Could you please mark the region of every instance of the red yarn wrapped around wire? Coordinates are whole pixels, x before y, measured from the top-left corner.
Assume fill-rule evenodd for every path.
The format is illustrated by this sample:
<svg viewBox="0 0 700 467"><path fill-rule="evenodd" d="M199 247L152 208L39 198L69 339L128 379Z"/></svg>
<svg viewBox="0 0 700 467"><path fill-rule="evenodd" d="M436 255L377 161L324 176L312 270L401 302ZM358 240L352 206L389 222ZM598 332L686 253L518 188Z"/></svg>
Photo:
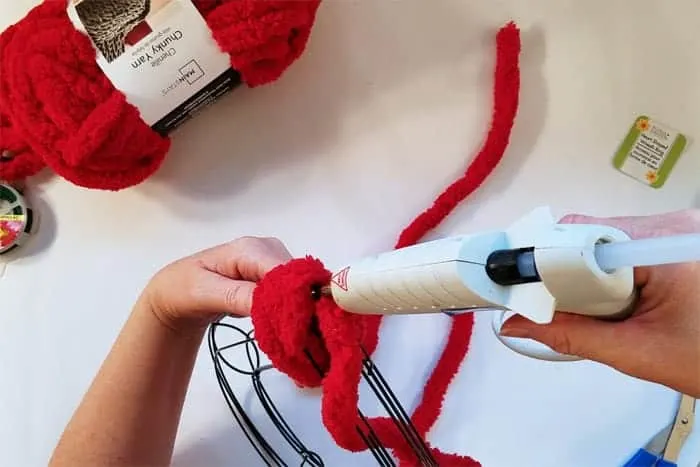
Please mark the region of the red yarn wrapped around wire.
<svg viewBox="0 0 700 467"><path fill-rule="evenodd" d="M96 52L89 38L75 29L66 12L67 0L46 0L0 35L0 179L16 180L32 176L46 166L65 179L79 186L96 189L118 190L139 184L157 171L170 147L170 140L160 135L142 120L139 113L112 84L96 63ZM232 68L239 72L245 85L256 87L277 80L305 50L321 0L192 0L204 17L220 49L229 55Z"/></svg>
<svg viewBox="0 0 700 467"><path fill-rule="evenodd" d="M377 347L381 317L355 314L342 310L331 298L312 293L319 287L329 283L331 274L318 259L309 256L293 260L270 271L256 287L251 314L257 342L276 368L304 387L322 387L322 421L337 444L348 451L356 452L368 449L357 432L358 428L368 434L358 414L359 388L365 351L371 355ZM431 206L415 219L401 234L394 248L402 248L416 243L448 216L457 205L481 186L498 165L508 145L519 103L520 79L519 57L521 46L519 29L510 22L497 33L497 55L494 84L492 122L486 141L462 177L447 187ZM439 360L427 381L418 405L410 417L419 435L424 439L439 417L447 390L469 348L474 321L472 312L453 317L449 334ZM377 417L367 421L384 446L390 449L404 467L419 465L415 454L391 418ZM473 467L481 465L471 457L444 453L433 447L429 448L438 465L457 467Z"/></svg>

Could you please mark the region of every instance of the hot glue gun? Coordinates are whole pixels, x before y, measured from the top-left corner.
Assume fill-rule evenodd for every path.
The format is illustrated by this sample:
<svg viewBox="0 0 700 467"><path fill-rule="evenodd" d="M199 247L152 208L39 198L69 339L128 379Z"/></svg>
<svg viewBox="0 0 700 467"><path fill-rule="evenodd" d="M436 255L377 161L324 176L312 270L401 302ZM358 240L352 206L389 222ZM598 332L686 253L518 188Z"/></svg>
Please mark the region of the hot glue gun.
<svg viewBox="0 0 700 467"><path fill-rule="evenodd" d="M544 324L551 322L556 312L565 312L612 320L624 319L632 313L637 296L633 275L635 267L640 266L700 260L700 234L637 240L633 240L624 232L611 226L582 224L558 224L547 207L536 209L506 229L458 236L430 241L365 258L338 270L326 290L341 308L352 313L385 315L431 313L457 314L482 310L495 310L493 325L496 335L509 348L526 356L553 361L573 361L578 357L560 354L545 346L530 340L499 336L500 328L509 313L517 313L537 323Z"/></svg>

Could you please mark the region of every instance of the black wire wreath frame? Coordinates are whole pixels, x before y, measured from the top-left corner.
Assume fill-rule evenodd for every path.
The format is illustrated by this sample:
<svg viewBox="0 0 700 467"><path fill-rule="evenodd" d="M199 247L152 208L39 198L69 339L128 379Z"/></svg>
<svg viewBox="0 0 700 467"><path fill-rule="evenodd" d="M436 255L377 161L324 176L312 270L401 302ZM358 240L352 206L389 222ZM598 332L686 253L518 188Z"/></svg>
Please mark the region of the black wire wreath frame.
<svg viewBox="0 0 700 467"><path fill-rule="evenodd" d="M254 330L246 331L222 318L211 325L208 334L208 345L216 377L223 396L232 414L250 443L267 466L289 467L279 453L268 441L248 415L239 399L234 392L225 371L226 367L241 377L250 378L254 393L270 421L285 441L298 454L300 461L300 467L325 467L323 460L317 452L309 448L297 435L278 409L264 385L263 375L275 367L261 364L261 352L255 340ZM400 432L402 436L414 452L419 465L426 467L437 467L438 464L430 452L425 442L418 433L405 410L385 379L366 351L362 349L364 353L362 376ZM380 467L393 467L397 464L368 422L367 417L358 409L362 427L355 426L358 433ZM235 349L243 349L249 368L244 368L234 365L224 354L225 350ZM221 346L217 340L217 332L222 329L231 331L239 336L234 342ZM322 376L322 371L313 359L310 353L306 352L308 358Z"/></svg>

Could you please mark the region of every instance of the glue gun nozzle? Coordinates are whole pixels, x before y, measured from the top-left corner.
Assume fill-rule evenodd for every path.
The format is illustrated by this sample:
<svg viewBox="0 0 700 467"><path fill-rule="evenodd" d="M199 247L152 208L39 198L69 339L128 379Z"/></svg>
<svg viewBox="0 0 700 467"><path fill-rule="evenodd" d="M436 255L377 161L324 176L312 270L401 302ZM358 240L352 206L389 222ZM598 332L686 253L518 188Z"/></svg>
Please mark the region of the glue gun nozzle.
<svg viewBox="0 0 700 467"><path fill-rule="evenodd" d="M323 297L332 297L332 293L330 285L320 286L322 285L316 285L311 288L311 297L315 300L319 300Z"/></svg>

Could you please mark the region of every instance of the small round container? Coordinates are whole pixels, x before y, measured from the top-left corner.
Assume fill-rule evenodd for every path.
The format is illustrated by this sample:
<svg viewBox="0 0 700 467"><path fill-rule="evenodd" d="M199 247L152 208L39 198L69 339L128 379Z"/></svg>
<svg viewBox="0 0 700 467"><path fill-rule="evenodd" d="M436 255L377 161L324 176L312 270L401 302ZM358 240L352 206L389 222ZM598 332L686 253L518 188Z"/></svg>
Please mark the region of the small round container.
<svg viewBox="0 0 700 467"><path fill-rule="evenodd" d="M34 226L35 220L34 214L32 210L28 205L25 199L18 190L8 185L0 183L0 255L6 254L20 247L27 239L31 233Z"/></svg>

